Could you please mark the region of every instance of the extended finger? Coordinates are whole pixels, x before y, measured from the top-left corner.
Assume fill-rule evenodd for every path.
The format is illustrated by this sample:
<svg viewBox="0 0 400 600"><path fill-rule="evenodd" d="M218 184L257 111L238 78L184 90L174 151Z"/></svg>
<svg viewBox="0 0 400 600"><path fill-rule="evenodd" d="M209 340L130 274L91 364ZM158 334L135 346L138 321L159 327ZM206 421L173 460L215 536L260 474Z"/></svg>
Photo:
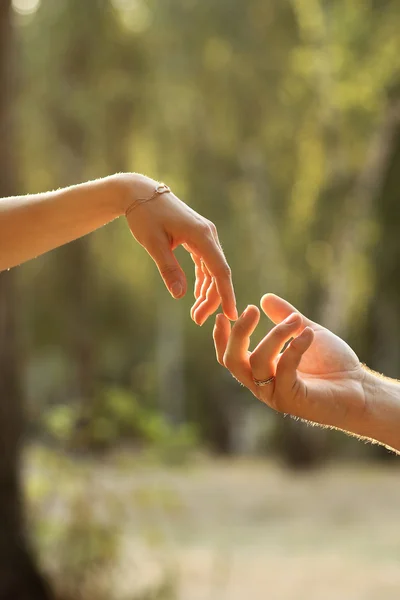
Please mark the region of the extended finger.
<svg viewBox="0 0 400 600"><path fill-rule="evenodd" d="M228 342L226 351L224 357L224 364L230 371L235 378L255 393L256 392L249 360L249 355L248 350L250 343L250 336L254 331L259 321L260 315L259 310L254 306L250 305L236 322L232 329Z"/></svg>
<svg viewBox="0 0 400 600"><path fill-rule="evenodd" d="M146 249L155 262L167 288L174 298L180 298L186 294L186 277L175 256L171 248L167 237L161 238L154 240L146 246Z"/></svg>
<svg viewBox="0 0 400 600"><path fill-rule="evenodd" d="M275 370L276 360L285 343L290 340L302 326L302 319L298 313L292 313L288 318L278 325L273 328L263 339L252 353L250 357L250 364L252 368L253 376L257 379L262 380L275 375Z"/></svg>
<svg viewBox="0 0 400 600"><path fill-rule="evenodd" d="M192 253L190 253L192 259L195 265L195 280L194 295L197 300L200 295L202 286L204 279L204 271L203 271L200 257Z"/></svg>
<svg viewBox="0 0 400 600"><path fill-rule="evenodd" d="M204 270L203 272L201 257L191 250L190 246L187 243L181 244L190 255L192 259L195 266L195 279L194 292L194 296L196 300L199 298L204 279Z"/></svg>
<svg viewBox="0 0 400 600"><path fill-rule="evenodd" d="M195 313L198 307L203 303L207 296L208 289L212 286L212 279L211 275L205 265L202 265L203 281L199 296L194 304L191 309L191 316L193 320L197 323L195 319Z"/></svg>
<svg viewBox="0 0 400 600"><path fill-rule="evenodd" d="M232 282L231 271L223 252L219 245L216 241L210 229L209 235L202 235L196 242L196 254L200 255L216 282L218 292L221 298L222 307L225 315L232 320L236 320L238 317L236 306L236 301Z"/></svg>
<svg viewBox="0 0 400 600"><path fill-rule="evenodd" d="M231 327L229 319L223 314L219 314L216 316L215 325L213 331L213 336L214 344L216 352L217 359L220 364L224 366L224 357L228 343L229 338L231 331Z"/></svg>
<svg viewBox="0 0 400 600"><path fill-rule="evenodd" d="M200 303L194 311L194 319L197 324L203 325L207 318L217 310L219 306L221 301L218 292L215 280L212 280L211 286L207 290L205 299Z"/></svg>

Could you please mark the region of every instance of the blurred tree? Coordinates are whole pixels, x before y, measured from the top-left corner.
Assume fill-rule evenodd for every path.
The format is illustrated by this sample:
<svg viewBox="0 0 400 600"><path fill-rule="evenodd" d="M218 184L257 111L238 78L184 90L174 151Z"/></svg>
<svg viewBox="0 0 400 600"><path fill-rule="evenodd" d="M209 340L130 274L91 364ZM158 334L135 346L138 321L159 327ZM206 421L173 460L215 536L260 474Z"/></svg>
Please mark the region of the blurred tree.
<svg viewBox="0 0 400 600"><path fill-rule="evenodd" d="M400 345L399 341L400 323L399 311L400 301L400 245L399 241L400 223L400 216L398 204L398 191L400 187L400 86L396 86L391 90L387 111L387 120L390 124L390 141L385 149L385 160L383 174L376 196L376 206L375 210L379 229L378 239L373 258L375 286L376 291L370 302L369 313L369 354L366 359L373 368L394 378L400 378Z"/></svg>
<svg viewBox="0 0 400 600"><path fill-rule="evenodd" d="M0 600L48 600L51 596L44 580L37 570L28 541L23 511L21 480L21 448L23 429L23 400L21 386L21 359L18 348L16 323L18 309L15 271L0 273L0 520L1 524L0 545ZM13 36L11 20L11 1L5 0L0 4L0 197L9 196L17 193L17 171L15 147L13 140L13 124L12 105L14 97L15 69Z"/></svg>
<svg viewBox="0 0 400 600"><path fill-rule="evenodd" d="M131 72L136 59L137 49L132 37L123 35L116 14L109 0L98 0L85 3L75 0L63 0L57 4L43 0L32 30L31 39L38 51L35 58L28 52L25 57L30 67L28 76L35 88L39 90L46 117L43 121L47 143L57 150L48 165L53 186L68 185L129 168L129 143L131 139L131 123L135 110L136 88L130 80ZM66 324L60 328L63 346L68 349L68 387L62 394L70 401L76 402L80 407L74 446L88 447L88 425L95 401L99 358L97 339L100 327L96 288L99 283L98 271L93 254L93 235L76 241L57 252L54 259L58 288L55 292L60 300L57 318ZM44 42L40 35L42 26L47 30ZM43 79L43 70L52 76ZM50 44L53 52L47 52Z"/></svg>
<svg viewBox="0 0 400 600"><path fill-rule="evenodd" d="M399 72L398 0L377 2L249 0L245 3L220 0L110 1L42 0L38 12L20 20L25 62L24 87L19 106L23 127L23 170L30 189L50 187L119 170L142 170L169 182L184 199L215 221L234 274L239 307L255 302L267 291L279 292L314 319L319 320L358 345L364 361L368 354L362 333L367 314L366 305L375 296L377 281L372 257L378 239L396 254L396 228L382 212L390 198L385 179L392 134L391 113L385 102L385 90ZM175 420L197 419L204 441L220 451L233 452L235 435L250 399L246 391L229 386L212 353L209 324L199 332L183 315L191 299L173 306L153 276L154 266L131 242L122 221L38 264L27 305L27 326L33 330L29 372L36 373L32 390L40 397L40 368L57 379L40 353L49 355L53 345L72 348L69 356L60 354L67 380L75 382L76 396L91 398L94 386L110 383L131 387L141 401L157 407ZM278 416L275 422L282 433L279 452L294 462L310 462L322 452L323 439L331 436ZM60 378L46 395L46 402L74 397ZM381 280L385 303L397 293L393 276ZM379 249L382 265L392 256ZM389 312L384 311L374 319L380 324ZM382 278L386 269L376 266ZM263 333L261 324L255 340Z"/></svg>

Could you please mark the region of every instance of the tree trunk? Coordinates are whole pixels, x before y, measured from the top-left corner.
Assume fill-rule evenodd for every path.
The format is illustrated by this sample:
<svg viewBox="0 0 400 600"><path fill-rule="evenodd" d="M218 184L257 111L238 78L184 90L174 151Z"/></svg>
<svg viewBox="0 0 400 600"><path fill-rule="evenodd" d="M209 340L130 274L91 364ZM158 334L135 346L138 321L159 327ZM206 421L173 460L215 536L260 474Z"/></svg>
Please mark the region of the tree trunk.
<svg viewBox="0 0 400 600"><path fill-rule="evenodd" d="M90 424L95 400L95 381L96 359L93 319L95 296L93 292L93 268L89 237L83 237L66 246L59 251L58 258L60 266L61 287L64 291L65 302L63 306L66 329L66 341L71 369L68 401L76 402L77 419L70 443L71 449L78 452L84 452L91 448ZM59 161L57 180L62 187L82 182L87 178L90 159L88 147L91 140L87 122L79 112L79 107L93 100L90 96L93 44L93 40L86 35L90 18L96 23L96 15L100 8L99 3L89 3L80 14L79 19L74 18L81 5L77 0L69 0L65 3L64 14L59 17L66 20L62 27L67 34L66 38L68 46L58 58L57 67L61 83L70 92L70 103L62 103L57 96L51 99L49 115L59 144L61 160ZM60 30L60 24L57 20L52 25Z"/></svg>
<svg viewBox="0 0 400 600"><path fill-rule="evenodd" d="M347 265L355 255L363 255L366 250L367 241L365 233L365 224L375 216L376 210L380 203L376 202L385 185L385 176L394 151L396 140L396 134L400 121L400 103L396 101L391 101L371 141L367 158L354 187L349 194L349 199L347 206L346 220L336 241L336 258L327 288L325 300L321 313L321 322L340 336L347 337L350 315L351 304L350 297L353 289L352 280L355 272Z"/></svg>
<svg viewBox="0 0 400 600"><path fill-rule="evenodd" d="M0 546L0 600L49 600L51 596L44 581L37 570L30 551L26 536L22 502L22 494L20 476L20 456L23 425L23 416L22 395L19 383L20 379L16 329L16 308L15 271L0 273L0 521L1 525ZM0 197L11 195L15 192L15 172L12 153L12 121L10 111L12 92L12 76L10 55L11 49L11 0L3 0L0 5Z"/></svg>

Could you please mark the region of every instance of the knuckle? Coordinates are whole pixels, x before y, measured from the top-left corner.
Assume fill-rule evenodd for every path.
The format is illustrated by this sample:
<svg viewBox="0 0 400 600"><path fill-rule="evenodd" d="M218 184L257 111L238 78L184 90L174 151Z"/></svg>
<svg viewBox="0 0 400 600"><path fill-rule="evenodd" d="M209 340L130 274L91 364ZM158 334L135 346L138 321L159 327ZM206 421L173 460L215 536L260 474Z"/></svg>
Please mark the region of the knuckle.
<svg viewBox="0 0 400 600"><path fill-rule="evenodd" d="M280 323L274 327L270 333L270 335L273 339L278 340L287 336L287 325L284 323Z"/></svg>
<svg viewBox="0 0 400 600"><path fill-rule="evenodd" d="M228 350L224 355L223 358L223 362L226 368L227 368L231 371L235 369L235 364L236 362L232 355Z"/></svg>
<svg viewBox="0 0 400 600"><path fill-rule="evenodd" d="M217 271L217 275L227 278L231 279L231 269L227 263L223 263L218 269Z"/></svg>
<svg viewBox="0 0 400 600"><path fill-rule="evenodd" d="M176 274L178 271L178 270L177 266L173 265L164 265L160 267L160 273L163 277L167 277L172 274Z"/></svg>
<svg viewBox="0 0 400 600"><path fill-rule="evenodd" d="M242 337L246 332L248 328L243 322L239 320L240 321L236 321L232 328L232 333L230 334L234 337Z"/></svg>
<svg viewBox="0 0 400 600"><path fill-rule="evenodd" d="M208 221L208 222L209 227L211 231L215 236L217 233L217 228L215 224L211 221Z"/></svg>
<svg viewBox="0 0 400 600"><path fill-rule="evenodd" d="M212 235L210 227L207 221L203 220L205 221L201 221L198 226L198 230L201 235L207 237L211 237Z"/></svg>

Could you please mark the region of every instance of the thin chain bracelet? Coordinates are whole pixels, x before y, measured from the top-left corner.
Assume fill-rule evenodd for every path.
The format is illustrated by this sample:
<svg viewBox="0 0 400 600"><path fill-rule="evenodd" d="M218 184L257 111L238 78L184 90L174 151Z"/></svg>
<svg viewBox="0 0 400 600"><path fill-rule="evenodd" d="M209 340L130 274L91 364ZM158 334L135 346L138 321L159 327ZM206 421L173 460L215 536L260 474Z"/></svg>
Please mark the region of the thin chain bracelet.
<svg viewBox="0 0 400 600"><path fill-rule="evenodd" d="M154 199L158 196L163 194L168 193L171 191L169 187L166 184L162 183L161 184L157 186L154 192L150 197L146 198L139 198L134 201L127 209L125 213L125 216L129 216L128 215L133 209L142 204L146 202L150 201Z"/></svg>

